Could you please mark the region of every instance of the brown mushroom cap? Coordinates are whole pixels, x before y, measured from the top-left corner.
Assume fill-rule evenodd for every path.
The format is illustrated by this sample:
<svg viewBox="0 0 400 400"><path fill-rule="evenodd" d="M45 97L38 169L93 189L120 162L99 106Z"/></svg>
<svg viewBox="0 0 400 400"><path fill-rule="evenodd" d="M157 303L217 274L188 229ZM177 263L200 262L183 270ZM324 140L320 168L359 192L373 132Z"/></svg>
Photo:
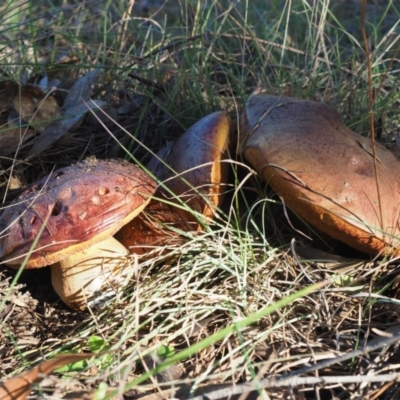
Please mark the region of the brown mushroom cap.
<svg viewBox="0 0 400 400"><path fill-rule="evenodd" d="M157 156L152 158L147 167L168 189L160 185L153 199L143 214L125 226L117 233L116 238L133 252L140 254L146 252L152 247L163 245L179 240L173 231L167 229L168 226L187 231L199 229L199 223L195 216L182 206L176 206L166 203L166 201L178 204L180 199L191 209L201 214L207 218L212 218L217 208L221 203L224 196L229 168L229 164L222 162L228 155L228 147L232 130L232 124L229 115L223 111L211 114L201 119L191 127L175 142L161 149Z"/></svg>
<svg viewBox="0 0 400 400"><path fill-rule="evenodd" d="M165 183L168 189L186 203L191 209L200 213L207 217L213 217L216 208L220 203L226 189L225 185L229 169L229 164L221 162L226 157L232 128L230 116L224 110L207 115L192 126L173 144L163 149L154 157L150 161L147 167L160 181ZM169 191L160 186L156 193L168 199L173 198ZM192 213L184 212L185 217L190 217Z"/></svg>
<svg viewBox="0 0 400 400"><path fill-rule="evenodd" d="M284 200L286 204L302 218L331 236L359 250L372 254L376 254L381 251L388 252L399 246L400 228L399 222L400 208L400 164L393 154L380 144L376 143L377 169L383 221L381 221L371 144L371 140L354 133L341 122L338 112L325 104L292 98L278 97L261 94L255 94L248 99L241 120L241 130L243 155L254 168Z"/></svg>
<svg viewBox="0 0 400 400"><path fill-rule="evenodd" d="M33 244L47 218L48 220L36 247L30 256L26 268L36 268L52 264L108 238L142 211L149 201L157 186L150 176L136 166L126 162L113 160L103 161L91 158L83 162L55 171L28 189L6 208L0 217L0 225L3 238L1 242L0 256L7 265L18 268L26 255L30 252Z"/></svg>

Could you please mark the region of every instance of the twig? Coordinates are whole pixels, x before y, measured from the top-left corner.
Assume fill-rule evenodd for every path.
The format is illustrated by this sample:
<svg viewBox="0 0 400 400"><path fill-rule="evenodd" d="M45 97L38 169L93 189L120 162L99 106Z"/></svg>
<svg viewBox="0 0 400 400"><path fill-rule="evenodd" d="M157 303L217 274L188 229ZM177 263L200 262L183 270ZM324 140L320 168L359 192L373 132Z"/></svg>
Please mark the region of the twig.
<svg viewBox="0 0 400 400"><path fill-rule="evenodd" d="M288 386L308 385L336 383L340 384L349 383L378 382L400 381L400 373L396 373L372 376L349 376L331 377L333 376L307 377L301 378L300 375L317 371L348 360L357 357L364 355L390 345L394 344L400 340L400 332L397 333L391 337L376 341L359 349L335 358L323 361L290 373L280 377L263 379L257 382L252 382L218 390L198 396L193 397L191 400L214 400L261 389Z"/></svg>
<svg viewBox="0 0 400 400"><path fill-rule="evenodd" d="M165 93L166 91L166 89L164 88L159 84L150 80L139 76L131 72L127 75L134 79L139 81L139 82L144 84L148 86L153 88L156 92L156 94L159 93Z"/></svg>
<svg viewBox="0 0 400 400"><path fill-rule="evenodd" d="M272 380L267 382L261 381L260 385L264 389L281 387L286 386L291 386L291 387L303 385L330 384L348 384L353 383L357 384L361 383L386 382L400 381L400 373L371 376L332 376L310 377L294 377L283 380L275 381ZM231 396L257 390L257 387L253 384L243 384L232 387L215 390L215 391L191 398L191 400L215 400L223 398L228 398Z"/></svg>

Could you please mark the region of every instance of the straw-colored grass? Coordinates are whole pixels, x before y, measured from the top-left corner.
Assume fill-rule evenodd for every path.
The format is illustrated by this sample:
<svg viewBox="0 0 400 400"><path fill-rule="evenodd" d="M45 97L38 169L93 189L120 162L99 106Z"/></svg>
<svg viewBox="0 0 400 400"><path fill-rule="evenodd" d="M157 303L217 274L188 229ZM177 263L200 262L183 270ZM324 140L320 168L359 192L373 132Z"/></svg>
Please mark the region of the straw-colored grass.
<svg viewBox="0 0 400 400"><path fill-rule="evenodd" d="M114 291L103 308L80 314L66 309L53 295L46 271L23 272L17 284L14 273L4 268L0 275L0 375L3 380L63 351L100 353L91 360L50 376L34 389L33 395L51 399L75 393L76 399L95 393L95 399L118 398L130 399L162 391L164 397L186 398L206 392L241 390L247 381L263 399L397 399L400 387L391 374L399 374L396 338L400 316L395 260L354 259L354 254L326 238L315 239L320 247L342 257L336 264L320 262L320 253L303 256L296 250L309 240L298 232L310 233L308 226L288 223L280 200L243 161L232 153L230 186L226 201L211 228L188 235L184 245L171 246L168 253L129 260L136 267L125 288ZM44 75L65 85L55 91L61 98L75 80L97 66L102 71L91 97L105 101L110 118L102 124L91 114L43 153L26 161L27 147L0 158L0 194L4 206L26 186L52 170L94 155L98 157L126 157L145 165L153 152L181 135L194 122L213 111L227 108L237 128L241 108L251 91L261 86L266 92L323 101L339 109L347 126L365 136L369 131L368 76L360 23L361 9L357 1L220 0L215 2L196 0L138 1L8 0L0 6L0 78L26 84L40 81ZM394 1L367 1L366 28L370 50L375 121L383 139L398 132L400 7ZM7 123L9 108L5 107L0 116L2 126ZM307 288L318 283L322 285L310 292ZM10 181L20 183L11 191Z"/></svg>

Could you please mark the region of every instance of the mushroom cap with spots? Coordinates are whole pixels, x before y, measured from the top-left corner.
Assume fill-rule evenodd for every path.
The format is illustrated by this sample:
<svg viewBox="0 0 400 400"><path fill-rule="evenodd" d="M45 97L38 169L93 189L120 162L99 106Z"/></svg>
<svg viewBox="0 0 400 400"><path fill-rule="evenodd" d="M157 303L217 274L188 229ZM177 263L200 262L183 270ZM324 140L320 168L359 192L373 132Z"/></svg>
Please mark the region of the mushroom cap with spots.
<svg viewBox="0 0 400 400"><path fill-rule="evenodd" d="M352 131L343 124L337 111L326 104L293 98L271 96L264 94L254 94L248 99L241 117L240 129L241 137L241 149L245 158L281 197L287 206L305 220L329 235L359 250L373 255L380 252L389 253L400 246L400 163L393 154L376 142L376 179L371 139L363 137ZM379 184L380 197L378 194L376 180Z"/></svg>
<svg viewBox="0 0 400 400"><path fill-rule="evenodd" d="M156 184L150 176L135 165L119 160L106 161L90 158L85 161L53 172L26 190L4 210L0 218L1 239L0 244L0 256L5 264L18 269L28 253L29 258L25 266L26 269L43 267L57 262L85 249L110 237L145 208L156 188ZM35 239L39 237L35 247Z"/></svg>

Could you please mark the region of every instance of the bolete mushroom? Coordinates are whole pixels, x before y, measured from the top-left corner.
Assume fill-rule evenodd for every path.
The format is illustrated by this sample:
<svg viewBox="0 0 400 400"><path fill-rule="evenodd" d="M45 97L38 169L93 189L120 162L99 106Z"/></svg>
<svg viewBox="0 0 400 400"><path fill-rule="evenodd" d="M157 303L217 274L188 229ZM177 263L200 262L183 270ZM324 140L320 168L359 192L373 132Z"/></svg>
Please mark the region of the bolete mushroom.
<svg viewBox="0 0 400 400"><path fill-rule="evenodd" d="M370 139L361 136L352 131L343 124L337 111L329 106L318 102L259 94L255 94L248 99L243 112L240 125L242 151L245 158L252 166L284 200L285 204L302 218L329 235L359 250L373 255L391 252L399 247L400 229L399 221L400 211L400 164L393 154L380 144L376 144L376 177L374 170L374 160ZM380 196L378 196L376 179L379 185Z"/></svg>
<svg viewBox="0 0 400 400"><path fill-rule="evenodd" d="M173 242L182 241L177 231L195 231L202 228L193 211L201 215L208 223L220 205L224 197L229 169L229 164L222 161L228 158L228 148L232 131L232 124L229 115L222 110L211 114L201 119L192 126L175 142L161 149L157 156L151 159L147 167L162 183L158 188L154 197L144 212L125 226L116 234L116 238L132 252L142 254L160 246L167 247Z"/></svg>
<svg viewBox="0 0 400 400"><path fill-rule="evenodd" d="M22 193L18 198L5 209L0 217L0 224L2 235L0 246L0 256L5 264L13 268L19 268L25 257L29 255L25 269L36 268L52 265L52 281L54 289L66 304L75 309L83 309L96 290L101 291L109 282L126 264L126 249L111 236L140 213L148 203L157 185L150 176L136 166L126 162L114 160L103 161L90 158L85 161L53 172ZM37 245L33 246L39 234Z"/></svg>

